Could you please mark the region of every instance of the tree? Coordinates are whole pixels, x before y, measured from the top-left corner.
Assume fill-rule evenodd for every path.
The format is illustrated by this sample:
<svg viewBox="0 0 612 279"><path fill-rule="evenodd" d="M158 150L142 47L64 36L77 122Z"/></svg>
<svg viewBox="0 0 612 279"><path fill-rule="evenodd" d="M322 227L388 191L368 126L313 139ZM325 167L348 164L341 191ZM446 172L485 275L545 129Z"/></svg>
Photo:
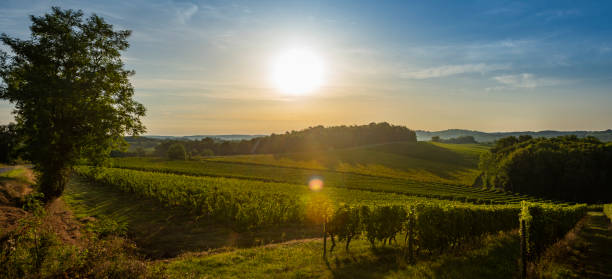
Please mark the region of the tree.
<svg viewBox="0 0 612 279"><path fill-rule="evenodd" d="M168 158L172 160L186 160L186 151L184 145L179 143L176 143L171 145L168 149L167 154Z"/></svg>
<svg viewBox="0 0 612 279"><path fill-rule="evenodd" d="M13 123L8 124L0 126L0 162L7 163L13 163L17 156L17 149L20 143L21 139L17 131L17 126Z"/></svg>
<svg viewBox="0 0 612 279"><path fill-rule="evenodd" d="M431 139L432 142L440 142L441 140L439 136L433 136Z"/></svg>
<svg viewBox="0 0 612 279"><path fill-rule="evenodd" d="M27 41L1 34L0 40L12 50L11 57L3 51L0 56L0 77L3 81L0 90L0 98L8 100L16 106L14 112L18 127L24 138L24 155L41 174L38 179L38 187L48 201L60 196L68 180L72 167L81 157L96 165L102 165L112 149L125 148L125 134L137 135L146 131L139 118L145 115L145 107L133 100L134 89L127 78L135 73L125 69L121 57L121 52L129 47L127 40L131 32L127 30L117 31L96 14L84 20L82 11L64 10L53 6L51 12L39 17L31 16L31 37Z"/></svg>
<svg viewBox="0 0 612 279"><path fill-rule="evenodd" d="M545 198L577 202L607 203L612 201L612 150L612 143L604 143L593 137L579 138L573 135L553 138L545 138L511 137L498 140L495 147L481 157L480 168L483 172L482 177L486 185L506 190Z"/></svg>

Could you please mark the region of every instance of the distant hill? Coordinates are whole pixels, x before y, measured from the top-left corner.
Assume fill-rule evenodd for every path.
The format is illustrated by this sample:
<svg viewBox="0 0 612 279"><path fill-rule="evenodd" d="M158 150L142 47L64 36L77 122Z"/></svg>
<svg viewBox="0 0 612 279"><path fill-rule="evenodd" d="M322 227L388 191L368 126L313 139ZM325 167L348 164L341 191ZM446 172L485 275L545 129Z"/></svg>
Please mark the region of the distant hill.
<svg viewBox="0 0 612 279"><path fill-rule="evenodd" d="M481 142L492 142L500 138L511 136L530 135L533 137L544 137L548 138L569 135L575 135L580 138L591 136L595 137L602 141L607 142L612 141L612 129L601 131L555 131L549 130L536 132L532 131L506 132L497 132L489 133L485 132L459 129L450 129L446 130L433 132L429 131L417 130L416 133L418 141L427 141L436 135L442 139L456 138L464 136L473 136L476 141Z"/></svg>
<svg viewBox="0 0 612 279"><path fill-rule="evenodd" d="M228 141L232 141L249 140L255 138L267 136L268 135L257 135L235 134L228 135L203 135L181 136L173 136L151 135L144 135L143 137L163 140L167 139L174 140L200 140L206 138L211 138L219 140Z"/></svg>
<svg viewBox="0 0 612 279"><path fill-rule="evenodd" d="M415 130L418 141L429 141L434 136L438 136L442 139L449 140L447 139L456 138L464 136L473 136L476 141L481 142L492 142L500 138L511 136L528 135L535 137L548 137L546 138L568 135L575 135L581 138L588 136L593 136L604 142L608 142L612 141L612 129L600 131L556 131L552 130L538 131L497 132L490 132L490 133L472 130L460 129L450 129L439 131L433 131ZM141 136L148 138L162 140L168 139L175 140L200 140L206 138L211 138L223 141L234 141L249 140L255 138L265 137L269 135L258 134L254 135L242 134L230 134L228 135L202 135L180 136L147 135Z"/></svg>

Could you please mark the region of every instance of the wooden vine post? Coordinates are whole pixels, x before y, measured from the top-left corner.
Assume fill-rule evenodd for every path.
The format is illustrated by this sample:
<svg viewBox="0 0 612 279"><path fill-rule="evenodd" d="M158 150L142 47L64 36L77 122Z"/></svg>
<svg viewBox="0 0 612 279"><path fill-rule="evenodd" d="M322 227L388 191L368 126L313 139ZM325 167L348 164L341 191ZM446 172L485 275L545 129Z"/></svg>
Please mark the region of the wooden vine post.
<svg viewBox="0 0 612 279"><path fill-rule="evenodd" d="M520 228L521 232L521 237L520 241L521 249L521 278L525 279L526 277L527 279L527 239L526 232L527 234L525 220L521 220L521 224Z"/></svg>
<svg viewBox="0 0 612 279"><path fill-rule="evenodd" d="M323 223L323 258L326 258L326 245L327 235L326 228L327 218L325 215Z"/></svg>

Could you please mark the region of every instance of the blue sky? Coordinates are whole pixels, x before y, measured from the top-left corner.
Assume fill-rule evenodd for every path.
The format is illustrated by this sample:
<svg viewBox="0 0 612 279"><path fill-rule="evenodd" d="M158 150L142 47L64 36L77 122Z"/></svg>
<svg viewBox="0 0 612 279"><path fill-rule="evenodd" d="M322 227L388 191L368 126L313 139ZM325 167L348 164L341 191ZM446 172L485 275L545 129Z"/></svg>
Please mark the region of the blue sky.
<svg viewBox="0 0 612 279"><path fill-rule="evenodd" d="M97 13L117 28L132 30L131 48L123 54L127 67L137 72L132 81L136 91L136 98L149 109L145 121L150 134L179 135L233 133L276 133L318 125L361 124L386 121L416 129L437 130L451 128L461 128L488 131L534 130L598 130L612 128L612 37L612 3L604 1L235 1L21 1L3 0L0 4L0 31L23 39L28 36L29 14L41 15L53 6L83 10L86 14ZM302 96L289 96L277 91L268 80L270 63L279 53L294 47L309 47L326 62L326 82L317 91ZM11 105L5 102L0 105L0 123L11 122Z"/></svg>

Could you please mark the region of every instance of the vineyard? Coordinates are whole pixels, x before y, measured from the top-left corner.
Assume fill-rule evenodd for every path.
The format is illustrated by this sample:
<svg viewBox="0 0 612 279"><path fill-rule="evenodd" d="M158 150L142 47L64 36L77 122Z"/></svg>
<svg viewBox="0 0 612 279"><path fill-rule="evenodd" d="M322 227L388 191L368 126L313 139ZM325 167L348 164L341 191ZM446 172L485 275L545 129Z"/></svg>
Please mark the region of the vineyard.
<svg viewBox="0 0 612 279"><path fill-rule="evenodd" d="M319 219L336 205L349 204L354 206L365 205L401 205L418 203L425 204L440 204L463 205L464 203L457 201L445 201L430 199L424 199L407 195L390 193L365 191L341 188L325 187L319 191L312 191L306 186L294 184L265 182L261 181L218 177L201 177L112 168L95 169L88 167L78 167L75 172L97 182L115 186L125 191L156 199L169 206L183 206L201 216L229 223L241 229L252 228L272 224L281 224L287 222L302 222L308 217Z"/></svg>
<svg viewBox="0 0 612 279"><path fill-rule="evenodd" d="M524 223L522 236L526 242L526 255L529 260L534 260L540 252L565 234L585 214L586 205L569 206L538 203L495 205L479 205L461 202L419 198L406 195L328 187L315 192L301 185L229 178L211 177L201 177L112 168L94 168L83 166L75 169L77 173L97 183L119 188L123 191L155 199L169 206L179 206L191 211L197 218L226 224L238 231L253 231L264 227L295 223L321 224L324 237L323 251L327 254L326 238L330 238L329 252L333 252L337 241L344 241L346 251L350 249L351 240L363 237L374 247L381 244L405 246L408 258L412 259L414 254L437 254L460 247L465 243L488 234L517 229Z"/></svg>
<svg viewBox="0 0 612 279"><path fill-rule="evenodd" d="M241 179L304 185L313 177L322 177L326 187L364 190L375 192L393 193L428 198L451 200L482 204L498 204L519 203L523 200L542 201L525 196L506 193L492 189L485 189L460 185L376 176L334 171L319 170L274 166L238 163L205 161L169 161L152 158L122 158L113 160L113 167L120 168L156 172L188 175L193 176L211 176L235 178Z"/></svg>
<svg viewBox="0 0 612 279"><path fill-rule="evenodd" d="M319 230L322 237L318 250L324 258L350 255L355 248L362 253L367 245L374 251L380 248L402 251L396 256L413 265L425 257L440 257L450 251L461 251L494 235L504 234L515 235L517 242L508 238L517 251L516 259L523 259L516 268L516 272L536 263L545 250L564 236L586 214L587 206L548 201L491 189L468 186L460 183L446 183L413 174L405 176L410 164L400 165L399 160L388 160L397 155L410 156L417 161L429 156L435 161L454 156L454 166L438 163L440 169L451 168L468 170L482 150L480 146L462 146L439 144L415 145L392 143L328 152L324 156L317 154L252 155L215 157L197 160L179 161L142 157L114 158L110 168L76 167L76 173L103 187L113 187L138 196L155 200L168 207L179 208L189 213L193 221L223 225L238 233L251 234L272 229L281 231L287 226L309 228L311 238ZM360 165L374 152L378 152L378 161L396 169ZM313 253L311 245L307 245L309 253ZM313 160L320 156L327 160ZM604 211L610 211L609 206L604 206Z"/></svg>

